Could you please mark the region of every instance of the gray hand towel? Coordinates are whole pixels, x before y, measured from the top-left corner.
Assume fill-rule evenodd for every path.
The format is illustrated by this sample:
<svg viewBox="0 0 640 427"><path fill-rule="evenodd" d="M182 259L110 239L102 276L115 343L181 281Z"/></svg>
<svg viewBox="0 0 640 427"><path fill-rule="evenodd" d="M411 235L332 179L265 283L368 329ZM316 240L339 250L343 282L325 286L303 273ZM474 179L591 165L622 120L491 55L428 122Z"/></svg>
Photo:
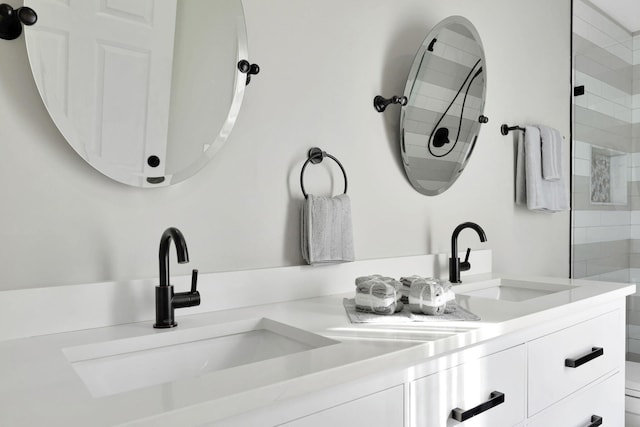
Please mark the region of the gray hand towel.
<svg viewBox="0 0 640 427"><path fill-rule="evenodd" d="M350 200L346 193L335 197L320 197L309 195L303 204L301 218L301 239L303 259L309 264L333 263L355 261L354 252Z"/></svg>
<svg viewBox="0 0 640 427"><path fill-rule="evenodd" d="M528 210L551 213L569 210L569 190L567 174L565 170L561 170L561 179L557 181L551 181L543 179L542 170L541 138L539 129L534 126L526 126L524 136L519 132L518 139L518 147L516 173L516 203L526 205Z"/></svg>
<svg viewBox="0 0 640 427"><path fill-rule="evenodd" d="M540 132L541 146L542 176L544 180L551 181L559 181L562 177L562 137L560 133L557 129L541 125L537 125Z"/></svg>

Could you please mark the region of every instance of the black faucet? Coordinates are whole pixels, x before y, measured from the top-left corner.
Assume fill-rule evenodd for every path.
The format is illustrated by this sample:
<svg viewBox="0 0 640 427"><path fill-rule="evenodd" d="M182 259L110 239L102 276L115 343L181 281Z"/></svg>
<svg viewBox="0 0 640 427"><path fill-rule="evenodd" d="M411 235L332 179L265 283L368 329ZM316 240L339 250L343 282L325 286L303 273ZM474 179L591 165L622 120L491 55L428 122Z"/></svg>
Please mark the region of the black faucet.
<svg viewBox="0 0 640 427"><path fill-rule="evenodd" d="M196 306L200 304L200 293L196 290L198 270L194 269L192 272L191 290L189 292L175 293L173 287L169 282L170 277L169 270L169 251L172 241L174 242L178 259L178 263L188 263L189 259L186 242L182 234L177 228L172 227L165 230L161 238L159 248L159 285L155 289L156 321L153 328L169 328L178 326L174 319L174 309L180 308Z"/></svg>
<svg viewBox="0 0 640 427"><path fill-rule="evenodd" d="M471 222L466 222L459 225L454 229L451 240L451 257L449 260L449 279L451 283L461 283L460 276L460 272L469 270L471 266L469 261L470 249L467 249L465 260L462 263L458 257L458 248L457 241L459 233L466 228L473 228L478 234L481 242L486 242L487 240L485 232L478 224Z"/></svg>

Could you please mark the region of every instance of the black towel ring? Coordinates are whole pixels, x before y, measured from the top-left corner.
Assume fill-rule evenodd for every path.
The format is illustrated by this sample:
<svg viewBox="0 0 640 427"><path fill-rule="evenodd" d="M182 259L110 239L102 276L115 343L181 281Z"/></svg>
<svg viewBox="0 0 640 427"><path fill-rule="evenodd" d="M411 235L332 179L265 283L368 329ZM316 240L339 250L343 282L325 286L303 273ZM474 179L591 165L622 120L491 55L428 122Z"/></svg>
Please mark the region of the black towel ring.
<svg viewBox="0 0 640 427"><path fill-rule="evenodd" d="M328 157L336 162L340 168L343 174L345 182L344 189L344 194L346 194L348 185L347 176L344 168L337 158L329 154L317 147L313 147L308 152L308 158L303 165L300 176L300 182L303 195L307 200L308 196L305 190L303 179L304 172L306 168L309 163L317 164L323 161L324 157Z"/></svg>

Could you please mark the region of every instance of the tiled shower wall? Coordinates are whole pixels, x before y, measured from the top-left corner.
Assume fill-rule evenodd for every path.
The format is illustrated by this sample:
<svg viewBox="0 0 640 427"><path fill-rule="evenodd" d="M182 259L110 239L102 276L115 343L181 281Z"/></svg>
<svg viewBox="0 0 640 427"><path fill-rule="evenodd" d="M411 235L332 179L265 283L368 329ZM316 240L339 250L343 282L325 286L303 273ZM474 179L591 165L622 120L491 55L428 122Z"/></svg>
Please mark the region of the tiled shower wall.
<svg viewBox="0 0 640 427"><path fill-rule="evenodd" d="M640 152L640 144L634 144L633 132L640 120L640 86L640 67L633 65L640 62L640 40L585 0L575 0L574 5L574 86L584 86L584 95L574 97L573 232L573 277L630 282L634 267L640 267ZM602 188L608 193L605 198Z"/></svg>
<svg viewBox="0 0 640 427"><path fill-rule="evenodd" d="M640 33L632 34L587 1L575 0L573 17L574 86L584 86L584 95L574 96L573 211L572 273L574 278L640 283ZM640 296L636 295L627 298L627 359L640 362Z"/></svg>

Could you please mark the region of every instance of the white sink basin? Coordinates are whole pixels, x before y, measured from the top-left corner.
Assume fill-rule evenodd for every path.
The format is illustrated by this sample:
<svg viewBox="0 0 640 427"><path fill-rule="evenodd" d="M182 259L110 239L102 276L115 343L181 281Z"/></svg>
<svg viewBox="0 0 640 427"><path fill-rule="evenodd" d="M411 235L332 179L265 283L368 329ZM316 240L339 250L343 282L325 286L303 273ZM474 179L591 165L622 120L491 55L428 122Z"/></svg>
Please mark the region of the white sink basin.
<svg viewBox="0 0 640 427"><path fill-rule="evenodd" d="M101 397L150 386L167 383L180 379L199 376L206 373L288 355L338 343L334 340L268 319L262 318L184 330L159 331L146 336L67 348L63 352L94 398Z"/></svg>
<svg viewBox="0 0 640 427"><path fill-rule="evenodd" d="M501 300L517 302L524 301L555 293L569 290L574 288L574 286L535 282L518 281L501 279L495 279L488 281L454 286L453 289L456 294L497 300Z"/></svg>

